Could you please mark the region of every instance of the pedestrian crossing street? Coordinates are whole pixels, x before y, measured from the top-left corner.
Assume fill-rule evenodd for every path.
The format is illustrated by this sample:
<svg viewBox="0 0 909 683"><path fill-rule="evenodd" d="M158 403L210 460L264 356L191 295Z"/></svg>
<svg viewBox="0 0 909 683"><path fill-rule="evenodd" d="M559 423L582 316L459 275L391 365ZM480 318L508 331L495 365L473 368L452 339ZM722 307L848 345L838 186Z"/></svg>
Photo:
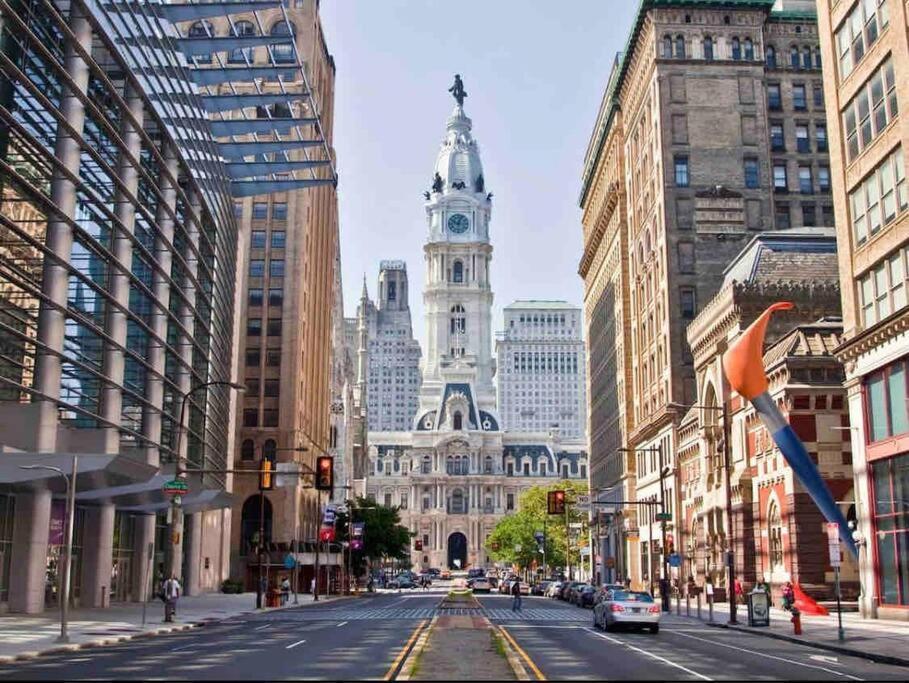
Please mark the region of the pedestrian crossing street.
<svg viewBox="0 0 909 683"><path fill-rule="evenodd" d="M526 608L515 613L509 608L469 609L449 609L441 610L434 607L416 608L399 607L373 608L343 607L345 608L286 610L256 616L252 620L283 621L295 621L334 620L341 621L364 620L418 620L427 619L437 616L485 616L493 621L511 621L579 622L590 623L592 614L587 610L556 608Z"/></svg>

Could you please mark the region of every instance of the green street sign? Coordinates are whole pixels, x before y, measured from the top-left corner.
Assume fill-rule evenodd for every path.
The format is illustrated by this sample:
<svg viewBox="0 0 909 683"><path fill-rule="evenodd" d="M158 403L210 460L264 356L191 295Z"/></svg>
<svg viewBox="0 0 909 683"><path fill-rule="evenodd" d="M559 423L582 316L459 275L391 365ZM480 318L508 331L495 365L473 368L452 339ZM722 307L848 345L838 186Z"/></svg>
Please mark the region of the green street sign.
<svg viewBox="0 0 909 683"><path fill-rule="evenodd" d="M188 493L188 484L183 480L176 479L166 482L163 486L163 492L167 495L182 495Z"/></svg>
<svg viewBox="0 0 909 683"><path fill-rule="evenodd" d="M656 521L671 521L672 515L669 513L660 512L655 515Z"/></svg>

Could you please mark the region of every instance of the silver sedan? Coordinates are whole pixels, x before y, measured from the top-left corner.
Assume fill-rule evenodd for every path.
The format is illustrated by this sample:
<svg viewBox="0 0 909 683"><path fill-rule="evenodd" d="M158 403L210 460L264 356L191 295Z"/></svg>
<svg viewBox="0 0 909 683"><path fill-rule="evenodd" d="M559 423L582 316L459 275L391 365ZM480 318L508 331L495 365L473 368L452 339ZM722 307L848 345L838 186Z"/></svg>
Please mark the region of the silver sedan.
<svg viewBox="0 0 909 683"><path fill-rule="evenodd" d="M593 626L607 630L617 625L625 625L648 628L652 634L658 633L661 609L649 593L623 590L612 590L605 593L600 601L594 606L593 615Z"/></svg>

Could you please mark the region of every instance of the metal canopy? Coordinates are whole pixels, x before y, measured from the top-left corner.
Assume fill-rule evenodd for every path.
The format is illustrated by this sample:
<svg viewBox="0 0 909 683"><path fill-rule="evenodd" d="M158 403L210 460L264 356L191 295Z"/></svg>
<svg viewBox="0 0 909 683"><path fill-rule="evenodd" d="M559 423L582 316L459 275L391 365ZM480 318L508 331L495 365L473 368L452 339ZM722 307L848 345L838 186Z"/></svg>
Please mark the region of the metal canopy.
<svg viewBox="0 0 909 683"><path fill-rule="evenodd" d="M241 66L230 67L191 68L191 78L199 86L217 85L229 82L251 82L256 79L262 79L266 81L277 81L279 77L288 80L295 80L299 75L300 64L275 66L271 65Z"/></svg>
<svg viewBox="0 0 909 683"><path fill-rule="evenodd" d="M218 143L221 154L224 158L234 160L241 159L248 156L272 153L276 153L323 145L323 139L319 139L309 140L265 141L233 142L224 142Z"/></svg>
<svg viewBox="0 0 909 683"><path fill-rule="evenodd" d="M298 170L307 170L330 165L329 160L293 160L289 161L279 160L278 161L252 162L243 161L226 163L227 170L231 178L238 179L273 173L290 172Z"/></svg>
<svg viewBox="0 0 909 683"><path fill-rule="evenodd" d="M280 180L276 181L268 180L236 180L231 183L231 195L236 198L290 191L300 189L335 184L336 178L315 179Z"/></svg>
<svg viewBox="0 0 909 683"><path fill-rule="evenodd" d="M188 59L197 56L209 55L214 52L221 52L247 48L253 48L270 45L288 44L294 39L290 35L251 35L249 36L219 36L211 37L207 36L176 38L175 43Z"/></svg>
<svg viewBox="0 0 909 683"><path fill-rule="evenodd" d="M65 494L65 484L59 474L48 470L21 470L22 465L44 465L61 469L68 477L72 470L73 453L59 453L15 452L0 454L0 489L26 490L47 489L57 494ZM158 468L136 459L124 455L106 454L78 453L77 474L77 490L89 491L113 486L126 485L147 481L154 476Z"/></svg>
<svg viewBox="0 0 909 683"><path fill-rule="evenodd" d="M281 7L281 0L258 0L260 1L237 2L210 2L203 4L191 4L179 3L159 5L157 9L162 17L173 23L212 18L227 15Z"/></svg>
<svg viewBox="0 0 909 683"><path fill-rule="evenodd" d="M128 485L111 487L93 491L77 492L76 501L82 503L99 503L114 504L120 510L127 512L152 513L166 509L171 503L171 496L163 492L164 485L175 477L171 467L168 473L162 472L144 482ZM182 497L182 506L186 512L225 507L230 507L232 497L222 489L207 489L202 487L202 483L197 475L188 477L189 492Z"/></svg>
<svg viewBox="0 0 909 683"><path fill-rule="evenodd" d="M296 126L312 125L317 123L317 118L273 118L271 119L256 119L252 120L238 119L219 121L211 121L212 134L216 137L225 137L233 135L241 135L257 133L285 132Z"/></svg>
<svg viewBox="0 0 909 683"><path fill-rule="evenodd" d="M226 94L210 95L206 94L200 95L204 108L210 113L216 113L251 107L266 106L278 103L284 103L301 100L308 97L308 93L245 93L243 94Z"/></svg>

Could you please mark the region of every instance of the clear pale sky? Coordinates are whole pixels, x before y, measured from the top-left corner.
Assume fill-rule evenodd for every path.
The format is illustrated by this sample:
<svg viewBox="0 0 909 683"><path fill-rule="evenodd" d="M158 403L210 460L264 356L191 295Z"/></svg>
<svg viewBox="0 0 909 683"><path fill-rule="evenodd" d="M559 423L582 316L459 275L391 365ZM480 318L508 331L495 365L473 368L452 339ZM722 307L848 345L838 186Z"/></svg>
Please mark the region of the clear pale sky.
<svg viewBox="0 0 909 683"><path fill-rule="evenodd" d="M584 288L576 270L583 245L578 200L583 159L615 53L622 49L638 2L631 0L322 0L321 11L326 40L337 64L334 143L338 154L341 251L346 316L354 315L365 271L371 298L375 298L380 259L403 259L407 262L415 337L425 344L422 295L424 275L423 245L427 231L422 192L430 187L435 160L454 101L447 91L456 72L461 74L468 96L464 104L480 149L487 189L494 193L491 232L493 252L494 329L501 329L502 307L519 298L563 299L581 306Z"/></svg>

